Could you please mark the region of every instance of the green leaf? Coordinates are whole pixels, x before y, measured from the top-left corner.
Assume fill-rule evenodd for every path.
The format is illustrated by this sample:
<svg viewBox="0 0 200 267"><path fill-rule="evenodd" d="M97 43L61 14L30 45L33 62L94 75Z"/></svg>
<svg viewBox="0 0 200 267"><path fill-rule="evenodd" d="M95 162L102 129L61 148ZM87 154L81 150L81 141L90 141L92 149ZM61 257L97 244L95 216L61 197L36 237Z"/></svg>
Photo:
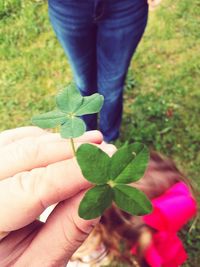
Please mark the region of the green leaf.
<svg viewBox="0 0 200 267"><path fill-rule="evenodd" d="M88 180L93 183L99 184L103 184L107 182L108 182L109 178L108 173L109 165L111 161L111 158L103 151L97 147L93 145L89 144L82 144L78 149L76 154L78 163L81 169L83 176Z"/></svg>
<svg viewBox="0 0 200 267"><path fill-rule="evenodd" d="M117 151L114 155L112 159L112 165L110 170L111 174L114 173L115 177L113 179L116 183L120 183L127 184L138 180L143 176L148 165L149 157L149 152L147 148L147 147L142 144L138 143L135 143L122 148Z"/></svg>
<svg viewBox="0 0 200 267"><path fill-rule="evenodd" d="M113 190L107 185L98 185L86 192L86 193L80 204L78 213L81 218L88 220L101 216L105 210L106 209L112 204L113 192Z"/></svg>
<svg viewBox="0 0 200 267"><path fill-rule="evenodd" d="M138 215L138 216L150 213L152 211L152 207L151 203L148 199L145 194L137 189L127 185L117 185L113 187L114 195L114 200L118 207L123 210L133 215Z"/></svg>
<svg viewBox="0 0 200 267"><path fill-rule="evenodd" d="M104 98L103 96L97 93L94 94L90 96L84 97L83 96L83 101L80 107L77 109L76 114L78 116L89 114L91 114L99 112L103 104Z"/></svg>
<svg viewBox="0 0 200 267"><path fill-rule="evenodd" d="M110 178L113 180L123 171L133 158L134 157L132 153L133 147L133 145L124 145L124 146L120 148L116 151L112 157L112 162L110 168Z"/></svg>
<svg viewBox="0 0 200 267"><path fill-rule="evenodd" d="M66 87L66 88L59 92L57 96L56 97L56 102L57 106L62 112L69 113L75 113L75 112L81 105L83 101L83 98L80 93L77 89L74 83L71 84Z"/></svg>
<svg viewBox="0 0 200 267"><path fill-rule="evenodd" d="M59 111L54 110L56 111L51 111L43 114L37 115L32 117L32 123L37 126L43 128L52 128L58 126L60 124L64 123L66 119L66 116L63 112Z"/></svg>
<svg viewBox="0 0 200 267"><path fill-rule="evenodd" d="M83 120L79 118L75 117L68 117L65 122L65 123L61 125L60 133L63 138L73 138L81 136L86 130L86 126Z"/></svg>

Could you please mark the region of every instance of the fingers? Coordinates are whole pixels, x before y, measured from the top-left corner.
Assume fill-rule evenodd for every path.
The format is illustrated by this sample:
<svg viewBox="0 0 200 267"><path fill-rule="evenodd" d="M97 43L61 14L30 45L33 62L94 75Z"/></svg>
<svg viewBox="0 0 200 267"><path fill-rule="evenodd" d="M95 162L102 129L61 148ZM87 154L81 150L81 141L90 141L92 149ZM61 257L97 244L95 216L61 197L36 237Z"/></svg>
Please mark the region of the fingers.
<svg viewBox="0 0 200 267"><path fill-rule="evenodd" d="M14 263L24 252L31 242L39 230L43 225L44 224L39 221L34 221L33 223L23 228L16 231L12 232L0 242L0 265L1 267L10 266L16 266Z"/></svg>
<svg viewBox="0 0 200 267"><path fill-rule="evenodd" d="M21 127L14 129L4 131L0 133L0 148L22 138L28 137L35 137L40 136L46 133L45 131L40 128L32 126L29 126L25 127Z"/></svg>
<svg viewBox="0 0 200 267"><path fill-rule="evenodd" d="M88 142L95 143L99 144L102 143L103 137L102 133L100 131L96 130L91 130L93 131L88 131L83 134L82 136L75 138L74 137L74 142ZM48 137L44 138L44 136L40 138L43 138L43 140L54 141L62 140L62 141L66 140L65 141L68 139L63 139L60 135L59 133L52 133L46 132L48 135Z"/></svg>
<svg viewBox="0 0 200 267"><path fill-rule="evenodd" d="M56 203L69 198L73 196L82 190L87 188L91 185L87 180L83 178L81 171L75 159L75 158L51 164L49 166L35 169L29 172L22 172L10 178L0 181L0 201L1 205L0 222L0 227L1 231L11 231L22 227L33 221L37 217L49 206ZM109 154L113 154L116 148L112 145L101 145L100 147Z"/></svg>
<svg viewBox="0 0 200 267"><path fill-rule="evenodd" d="M19 140L1 148L0 151L0 180L14 175L19 172L28 171L34 168L43 167L55 162L64 160L72 157L73 154L69 140L61 138L58 134L52 134L48 133L42 135L38 137L28 137L20 139ZM75 138L76 146L79 146L83 142L92 142L98 144L102 142L102 134L98 131L90 131L92 132L87 132L79 138Z"/></svg>
<svg viewBox="0 0 200 267"><path fill-rule="evenodd" d="M10 232L4 232L0 231L0 241L7 236Z"/></svg>
<svg viewBox="0 0 200 267"><path fill-rule="evenodd" d="M34 259L34 261L31 265L31 267L38 266L66 266L66 264L73 254L83 242L87 237L99 220L97 219L86 221L80 218L77 213L78 208L80 201L83 196L83 193L81 193L73 198L67 201L62 202L55 208L53 212L48 219L46 223L40 230L37 235L33 240L26 251L23 255L23 262L20 258L16 263L16 266L29 266L30 262L30 259ZM35 257L35 255L40 255L39 257Z"/></svg>
<svg viewBox="0 0 200 267"><path fill-rule="evenodd" d="M81 190L90 186L89 182L84 179L78 166L75 159L68 160L52 164L45 168L39 168L32 171L18 174L13 177L0 182L0 201L1 205L0 222L0 227L1 231L12 231L20 228L30 223L42 213L47 206L58 202L68 198L77 193Z"/></svg>

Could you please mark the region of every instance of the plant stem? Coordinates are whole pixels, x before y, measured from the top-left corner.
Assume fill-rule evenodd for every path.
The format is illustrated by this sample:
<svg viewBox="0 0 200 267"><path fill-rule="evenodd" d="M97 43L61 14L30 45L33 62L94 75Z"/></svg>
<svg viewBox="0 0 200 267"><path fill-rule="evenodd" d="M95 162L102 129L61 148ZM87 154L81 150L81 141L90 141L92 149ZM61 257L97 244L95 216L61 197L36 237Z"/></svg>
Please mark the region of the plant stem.
<svg viewBox="0 0 200 267"><path fill-rule="evenodd" d="M73 138L70 138L71 145L74 157L75 156L76 158L76 153L75 146Z"/></svg>

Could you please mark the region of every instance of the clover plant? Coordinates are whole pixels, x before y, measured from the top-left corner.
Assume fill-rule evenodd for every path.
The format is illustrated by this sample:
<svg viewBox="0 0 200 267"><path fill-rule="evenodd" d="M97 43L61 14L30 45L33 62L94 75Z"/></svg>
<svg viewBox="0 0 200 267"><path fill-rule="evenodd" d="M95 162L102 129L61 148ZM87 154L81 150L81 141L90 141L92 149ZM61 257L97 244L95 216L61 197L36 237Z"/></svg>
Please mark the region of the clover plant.
<svg viewBox="0 0 200 267"><path fill-rule="evenodd" d="M60 133L63 138L70 138L73 151L84 177L92 183L92 188L87 191L79 207L79 216L85 219L92 219L102 215L105 210L114 202L119 208L133 215L143 215L151 212L152 206L145 194L130 184L139 180L144 174L148 164L149 158L149 154L148 150L143 144L137 143L125 145L116 151L111 158L103 151L95 145L87 144L83 144L75 151L73 138L80 136L86 131L86 125L80 116L99 112L103 104L103 96L97 93L90 96L83 97L76 88L75 84L71 84L56 95L56 109L52 111L32 117L32 123L42 128L51 128L60 126Z"/></svg>

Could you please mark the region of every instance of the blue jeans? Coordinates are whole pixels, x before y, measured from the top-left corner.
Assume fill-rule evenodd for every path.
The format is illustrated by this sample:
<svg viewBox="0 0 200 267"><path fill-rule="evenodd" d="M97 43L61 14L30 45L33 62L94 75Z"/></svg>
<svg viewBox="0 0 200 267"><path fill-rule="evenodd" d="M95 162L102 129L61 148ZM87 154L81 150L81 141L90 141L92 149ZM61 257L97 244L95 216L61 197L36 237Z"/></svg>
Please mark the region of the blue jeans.
<svg viewBox="0 0 200 267"><path fill-rule="evenodd" d="M58 39L63 47L72 67L74 77L76 84L80 91L84 96L97 92L103 95L105 99L103 107L100 113L99 123L99 127L103 134L104 140L108 142L117 138L119 134L119 130L122 116L123 98L123 89L127 71L130 63L131 58L142 36L146 26L148 14L148 6L146 0L49 0L49 14L51 22ZM84 116L88 130L97 128L97 114Z"/></svg>

